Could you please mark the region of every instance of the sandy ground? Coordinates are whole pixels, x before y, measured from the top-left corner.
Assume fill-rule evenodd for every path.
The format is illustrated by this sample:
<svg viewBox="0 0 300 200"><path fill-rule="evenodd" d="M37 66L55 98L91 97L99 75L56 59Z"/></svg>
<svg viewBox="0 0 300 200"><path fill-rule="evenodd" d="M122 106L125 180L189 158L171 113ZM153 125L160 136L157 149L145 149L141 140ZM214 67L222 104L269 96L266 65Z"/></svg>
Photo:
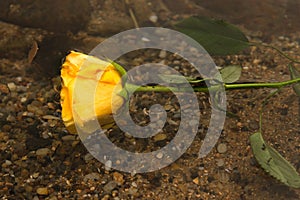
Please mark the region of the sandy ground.
<svg viewBox="0 0 300 200"><path fill-rule="evenodd" d="M258 115L263 99L273 90L269 89L227 91L228 109L236 117L228 116L221 136L216 146L210 154L201 160L197 156L209 122L210 105L206 94L198 94L199 105L201 109L202 120L195 141L184 155L171 165L155 172L139 174L130 174L106 168L86 150L78 136L68 134L60 118L59 92L60 86L59 67L65 51L74 48L78 48L86 52L94 45L116 30L108 30L103 36L96 33L102 30L91 29L93 21L89 21L90 26L78 33L58 34L45 29L27 28L1 22L0 32L3 36L0 40L1 57L0 62L0 147L1 151L0 164L0 198L5 199L156 199L300 199L299 190L288 188L265 173L258 165L253 156L249 143L249 136L258 130ZM300 166L299 157L299 99L288 86L270 100L265 109L263 124L264 139L281 153L299 170ZM152 102L161 103L167 107L173 123L167 123L161 135L147 140L136 139L122 134L117 127L108 134L110 139L123 148L132 148L133 152L159 148L171 141L180 122L176 116L179 111L170 94L160 94L147 93L136 94L131 103L132 114L138 123L145 123L148 119L143 110L148 109ZM273 51L265 48L252 47L237 56L214 57L215 64L222 67L231 64L240 64L243 68L242 76L239 81L281 81L290 79L287 65L288 61ZM282 49L292 56L299 59L299 43L300 35L293 29L284 36L267 34L262 31L250 30L241 26L251 41L266 41ZM161 51L133 53L126 56L121 61L129 68L150 60L164 62L187 75L192 73L190 68L173 55L162 55ZM213 9L206 5L192 9L194 3L180 4L183 12L175 15L176 8L163 1L156 1L162 4L152 4L150 15L156 14L160 20L153 25L163 25L169 18L175 20L205 7L205 12L211 14ZM33 63L28 64L27 55L34 40L41 47ZM130 15L126 14L128 21L119 23L120 29L133 26ZM104 13L93 11L94 20ZM112 5L109 0L100 5L106 8ZM291 9L291 1L286 2L281 1ZM147 17L144 24L154 24ZM276 8L270 7L268 12L273 13ZM243 18L239 20L246 23L249 18ZM234 21L234 16L225 16ZM123 16L119 14L115 20Z"/></svg>

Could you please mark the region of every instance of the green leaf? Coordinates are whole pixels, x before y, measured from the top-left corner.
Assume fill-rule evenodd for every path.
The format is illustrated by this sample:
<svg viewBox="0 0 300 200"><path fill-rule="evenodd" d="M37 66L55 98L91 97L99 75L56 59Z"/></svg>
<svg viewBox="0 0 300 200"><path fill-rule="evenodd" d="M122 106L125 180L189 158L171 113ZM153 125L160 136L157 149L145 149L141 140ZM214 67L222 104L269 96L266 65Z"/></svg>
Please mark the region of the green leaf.
<svg viewBox="0 0 300 200"><path fill-rule="evenodd" d="M250 142L252 149L253 152L256 159L263 169L271 175L283 183L288 186L296 188L300 188L300 177L298 173L295 168L272 147L265 143L260 132L259 132L252 134L250 137Z"/></svg>
<svg viewBox="0 0 300 200"><path fill-rule="evenodd" d="M291 79L295 79L300 78L300 72L291 64L287 65L289 66L289 68ZM299 96L300 96L300 83L297 83L293 85L293 89L295 93Z"/></svg>
<svg viewBox="0 0 300 200"><path fill-rule="evenodd" d="M249 47L249 43L246 37L239 29L232 25L222 20L217 20L211 19L204 17L191 17L175 24L175 28L179 31L186 34L194 39L203 46L208 53L214 55L224 55L235 54L248 47Z"/></svg>
<svg viewBox="0 0 300 200"><path fill-rule="evenodd" d="M229 65L231 66L226 66L226 67L221 69L220 71L221 77L224 83L231 83L235 82L240 78L242 69L240 66L236 65Z"/></svg>

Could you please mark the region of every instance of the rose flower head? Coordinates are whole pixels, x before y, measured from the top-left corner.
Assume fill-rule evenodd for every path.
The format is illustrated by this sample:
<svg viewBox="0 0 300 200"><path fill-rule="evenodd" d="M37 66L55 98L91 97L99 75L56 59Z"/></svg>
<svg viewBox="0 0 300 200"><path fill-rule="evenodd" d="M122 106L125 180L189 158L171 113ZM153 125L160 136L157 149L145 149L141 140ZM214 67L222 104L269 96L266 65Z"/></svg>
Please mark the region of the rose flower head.
<svg viewBox="0 0 300 200"><path fill-rule="evenodd" d="M122 106L124 99L118 94L122 89L122 83L120 74L113 64L99 59L95 57L78 52L71 51L66 57L61 69L62 87L60 94L61 98L62 116L62 120L70 133L76 133L74 118L75 118L78 125L82 125L86 122L95 118L96 116L101 127L107 128L111 126L114 122L112 114Z"/></svg>

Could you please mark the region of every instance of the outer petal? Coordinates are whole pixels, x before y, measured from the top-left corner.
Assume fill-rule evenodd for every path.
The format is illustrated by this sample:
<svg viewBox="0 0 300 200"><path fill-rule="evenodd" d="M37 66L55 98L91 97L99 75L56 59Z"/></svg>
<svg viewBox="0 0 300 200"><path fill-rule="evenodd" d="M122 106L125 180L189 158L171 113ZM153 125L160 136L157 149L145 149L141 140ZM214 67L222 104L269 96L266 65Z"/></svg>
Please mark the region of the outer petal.
<svg viewBox="0 0 300 200"><path fill-rule="evenodd" d="M62 118L68 130L73 133L75 132L73 114L77 115L80 120L78 124L91 120L96 113L98 120L102 126L113 122L112 111L120 108L123 103L123 98L117 94L122 90L121 78L119 73L112 64L101 60L97 58L76 52L71 52L66 58L66 59L62 66L61 75L63 83L61 93ZM76 97L73 103L73 96L74 84L76 79L81 80L80 91L82 91L80 98ZM91 102L90 99L83 99L86 98L91 98L91 92L96 80L97 84L94 99L90 106L83 102ZM77 113L72 112L73 106L76 106Z"/></svg>

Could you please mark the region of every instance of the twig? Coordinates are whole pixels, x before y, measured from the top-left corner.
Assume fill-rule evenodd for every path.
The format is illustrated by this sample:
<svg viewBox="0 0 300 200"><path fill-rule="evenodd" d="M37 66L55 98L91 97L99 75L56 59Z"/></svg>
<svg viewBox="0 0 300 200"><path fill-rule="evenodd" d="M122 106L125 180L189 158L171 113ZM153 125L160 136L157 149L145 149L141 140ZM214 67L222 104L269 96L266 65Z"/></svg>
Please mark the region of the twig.
<svg viewBox="0 0 300 200"><path fill-rule="evenodd" d="M130 6L129 0L125 0L125 4L128 6L130 17L131 17L134 24L135 28L139 28L139 26L134 13L131 7Z"/></svg>

